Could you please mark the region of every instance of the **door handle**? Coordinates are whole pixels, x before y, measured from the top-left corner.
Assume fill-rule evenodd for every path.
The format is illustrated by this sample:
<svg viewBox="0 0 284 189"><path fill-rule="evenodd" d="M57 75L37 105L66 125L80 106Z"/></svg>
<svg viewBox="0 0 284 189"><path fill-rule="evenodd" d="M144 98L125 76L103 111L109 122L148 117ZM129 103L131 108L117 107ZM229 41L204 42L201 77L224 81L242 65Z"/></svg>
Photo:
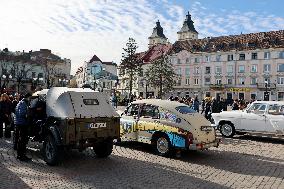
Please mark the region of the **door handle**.
<svg viewBox="0 0 284 189"><path fill-rule="evenodd" d="M160 121L158 120L154 120L155 123L160 123Z"/></svg>

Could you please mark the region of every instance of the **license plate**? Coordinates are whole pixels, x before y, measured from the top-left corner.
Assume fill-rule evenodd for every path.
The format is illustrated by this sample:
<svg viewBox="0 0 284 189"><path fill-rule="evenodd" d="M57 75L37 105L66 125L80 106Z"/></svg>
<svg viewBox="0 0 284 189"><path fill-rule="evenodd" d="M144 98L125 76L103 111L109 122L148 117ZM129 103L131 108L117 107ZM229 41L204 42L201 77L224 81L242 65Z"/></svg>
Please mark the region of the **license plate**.
<svg viewBox="0 0 284 189"><path fill-rule="evenodd" d="M211 126L201 126L201 131L212 131L213 129L213 127Z"/></svg>
<svg viewBox="0 0 284 189"><path fill-rule="evenodd" d="M106 123L90 123L89 126L89 128L105 128L106 127Z"/></svg>

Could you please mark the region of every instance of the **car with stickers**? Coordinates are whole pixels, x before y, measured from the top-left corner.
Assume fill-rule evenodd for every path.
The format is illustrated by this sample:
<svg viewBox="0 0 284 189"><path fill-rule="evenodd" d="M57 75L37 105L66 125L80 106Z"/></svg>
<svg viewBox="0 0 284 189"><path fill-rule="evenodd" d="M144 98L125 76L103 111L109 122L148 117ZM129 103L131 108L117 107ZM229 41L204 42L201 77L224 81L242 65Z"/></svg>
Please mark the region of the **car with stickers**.
<svg viewBox="0 0 284 189"><path fill-rule="evenodd" d="M120 124L120 141L134 141L153 145L155 153L162 156L168 156L174 152L185 150L200 150L207 149L211 147L218 147L219 141L216 137L216 133L214 128L208 120L185 104L174 101L155 99L136 100L130 104L121 115Z"/></svg>
<svg viewBox="0 0 284 189"><path fill-rule="evenodd" d="M219 113L213 113L212 116L216 125L220 132L224 137L232 137L236 134L241 134L241 135L245 134L270 137L284 138L284 101L255 101L248 106L245 110L226 111Z"/></svg>
<svg viewBox="0 0 284 189"><path fill-rule="evenodd" d="M39 142L43 142L43 154L45 162L50 165L58 164L63 158L63 151L69 149L78 149L79 151L83 151L88 147L92 147L97 157L102 158L109 156L112 152L114 139L118 139L120 135L120 116L112 107L106 94L103 92L94 91L88 88L79 88L53 87L53 88L37 93L38 101L43 101L45 105L44 110L47 118L33 121L32 138ZM34 104L32 108L35 110L39 109L36 104L44 104L42 103L37 103L35 97L31 103ZM37 113L30 116L34 117Z"/></svg>

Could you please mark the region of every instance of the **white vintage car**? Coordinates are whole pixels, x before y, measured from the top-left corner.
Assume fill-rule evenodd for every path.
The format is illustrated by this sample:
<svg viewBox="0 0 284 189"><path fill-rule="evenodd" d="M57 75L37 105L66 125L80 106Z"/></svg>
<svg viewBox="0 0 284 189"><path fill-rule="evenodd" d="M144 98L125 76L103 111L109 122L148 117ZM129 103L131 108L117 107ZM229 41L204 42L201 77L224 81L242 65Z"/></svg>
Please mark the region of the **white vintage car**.
<svg viewBox="0 0 284 189"><path fill-rule="evenodd" d="M212 116L217 127L220 131L223 136L228 137L232 137L236 134L250 134L282 138L284 138L284 101L256 101L251 104L244 110L229 111L225 111L220 113L213 113Z"/></svg>

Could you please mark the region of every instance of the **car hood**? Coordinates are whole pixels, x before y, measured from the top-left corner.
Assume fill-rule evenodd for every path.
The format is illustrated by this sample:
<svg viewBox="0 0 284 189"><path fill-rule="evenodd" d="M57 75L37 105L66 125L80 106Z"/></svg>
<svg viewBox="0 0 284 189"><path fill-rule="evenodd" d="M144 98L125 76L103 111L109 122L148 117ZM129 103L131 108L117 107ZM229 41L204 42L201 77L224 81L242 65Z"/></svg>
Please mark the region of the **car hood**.
<svg viewBox="0 0 284 189"><path fill-rule="evenodd" d="M218 113L212 113L213 118L214 117L219 117L217 116L223 117L224 116L229 117L234 116L232 117L240 116L243 111L241 110L234 110L230 111L225 111Z"/></svg>

